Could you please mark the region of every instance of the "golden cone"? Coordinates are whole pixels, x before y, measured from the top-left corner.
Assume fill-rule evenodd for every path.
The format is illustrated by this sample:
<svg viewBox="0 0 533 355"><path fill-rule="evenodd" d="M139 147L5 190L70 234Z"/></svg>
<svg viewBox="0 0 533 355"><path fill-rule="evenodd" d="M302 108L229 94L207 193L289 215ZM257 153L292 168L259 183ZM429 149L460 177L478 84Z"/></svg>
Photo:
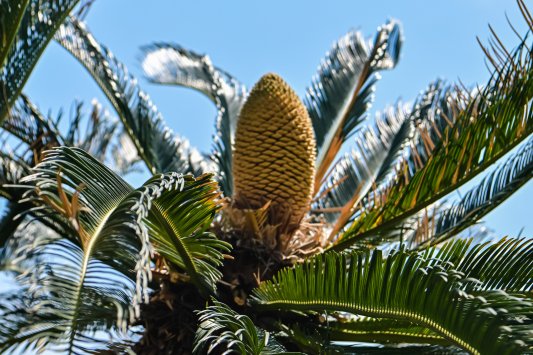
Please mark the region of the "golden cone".
<svg viewBox="0 0 533 355"><path fill-rule="evenodd" d="M282 78L275 74L265 74L252 90L241 111L236 131L233 161L234 206L241 209L259 209L269 202L269 224L280 225L286 231L295 230L308 210L312 196L315 171L315 140L312 124L306 109L297 95Z"/></svg>

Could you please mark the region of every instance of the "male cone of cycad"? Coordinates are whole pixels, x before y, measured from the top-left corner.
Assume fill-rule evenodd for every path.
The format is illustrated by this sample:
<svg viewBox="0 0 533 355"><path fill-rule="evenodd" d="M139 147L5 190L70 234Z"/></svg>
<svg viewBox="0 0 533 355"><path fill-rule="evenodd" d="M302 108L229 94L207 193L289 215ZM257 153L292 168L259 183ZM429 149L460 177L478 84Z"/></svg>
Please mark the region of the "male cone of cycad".
<svg viewBox="0 0 533 355"><path fill-rule="evenodd" d="M316 145L312 124L307 111L300 99L288 84L278 75L269 73L263 76L253 88L240 113L235 139L233 174L235 192L234 201L236 208L258 209L270 201L270 224L285 224L290 229L297 228L302 218L308 210L312 196L315 171Z"/></svg>

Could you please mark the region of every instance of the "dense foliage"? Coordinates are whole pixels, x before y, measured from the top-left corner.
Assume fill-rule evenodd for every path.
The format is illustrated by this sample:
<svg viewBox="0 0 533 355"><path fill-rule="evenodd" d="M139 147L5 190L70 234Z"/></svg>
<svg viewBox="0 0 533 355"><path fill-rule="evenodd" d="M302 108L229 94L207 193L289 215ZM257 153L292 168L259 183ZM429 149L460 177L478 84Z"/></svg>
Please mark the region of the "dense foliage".
<svg viewBox="0 0 533 355"><path fill-rule="evenodd" d="M0 221L0 272L16 284L0 293L0 351L48 349L68 353L238 353L247 354L376 352L510 354L533 352L533 239L516 237L492 238L487 241L473 228L473 239L462 234L531 179L533 164L533 51L532 44L533 18L522 0L517 2L529 30L508 50L495 34L490 46L482 46L492 69L489 81L473 90L435 81L411 104L397 104L371 120L368 114L380 73L397 66L402 46L401 26L395 20L383 24L371 41L358 32L348 32L330 48L302 101L278 75L266 74L251 91L225 71L213 65L209 58L171 43L157 43L144 47L143 68L149 82L189 87L206 95L217 108L216 131L211 154L201 154L168 128L162 116L138 82L109 49L95 39L79 15L87 11L92 1L5 0L0 2L0 195L6 202ZM55 39L94 79L115 111L114 118L94 102L88 118L79 103L70 119L46 117L23 91L24 85L48 43ZM138 188L126 182L129 172L141 168L151 176ZM482 181L456 201L451 193L480 175ZM353 138L356 142L347 154L340 152Z"/></svg>

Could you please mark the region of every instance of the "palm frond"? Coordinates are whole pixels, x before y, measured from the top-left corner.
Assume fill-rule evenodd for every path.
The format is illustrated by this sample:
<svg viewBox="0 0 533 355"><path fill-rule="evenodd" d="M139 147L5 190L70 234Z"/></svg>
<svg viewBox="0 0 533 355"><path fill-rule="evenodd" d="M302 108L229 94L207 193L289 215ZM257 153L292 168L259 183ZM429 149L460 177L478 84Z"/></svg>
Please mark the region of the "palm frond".
<svg viewBox="0 0 533 355"><path fill-rule="evenodd" d="M103 330L118 331L125 329L132 297L135 292L135 285L130 279L93 259L86 261L86 252L68 240L52 240L41 236L30 245L38 255L48 260L46 270L35 268L22 283L26 289L18 290L19 294L3 300L3 306L9 306L8 311L2 310L4 322L0 326L1 350L5 351L24 343L38 348L46 346L65 353L83 353L82 348L96 341L95 332Z"/></svg>
<svg viewBox="0 0 533 355"><path fill-rule="evenodd" d="M245 315L240 315L224 304L220 302L214 301L214 305L202 311L198 312L200 323L195 338L195 346L192 353L201 354L219 353L228 354L236 353L245 354L281 354L286 353L285 349L267 332L256 327L250 318Z"/></svg>
<svg viewBox="0 0 533 355"><path fill-rule="evenodd" d="M95 331L107 329L123 329L129 318L129 311L132 297L139 302L145 298L140 292L149 277L148 260L149 246L147 238L134 223L141 208L135 208L134 204L142 205L142 201L128 196L131 189L119 177L76 149L59 148L47 153L45 159L34 169L35 173L22 180L31 181L41 199L47 203L51 211L62 216L70 229L65 239L43 235L25 246L33 253L37 253L47 259L46 268L29 271L27 285L30 292L19 301L20 306L11 310L2 331L6 336L2 342L4 350L21 342L27 342L40 345L54 344L62 351L77 352L91 340ZM135 282L132 276L137 272L139 292L135 297ZM111 260L115 269L101 262ZM86 188L81 192L82 180Z"/></svg>
<svg viewBox="0 0 533 355"><path fill-rule="evenodd" d="M484 178L480 183L465 194L460 200L455 202L449 207L444 208L437 212L432 223L435 226L429 230L422 239L415 241L415 244L422 244L422 246L430 244L437 244L459 233L466 228L474 224L504 201L530 180L533 169L533 141L531 138L514 156L510 158L504 164Z"/></svg>
<svg viewBox="0 0 533 355"><path fill-rule="evenodd" d="M16 200L15 195L14 190L11 186L19 183L21 179L29 173L31 167L21 158L6 152L0 152L0 196L12 201Z"/></svg>
<svg viewBox="0 0 533 355"><path fill-rule="evenodd" d="M27 183L29 189L26 200L35 203L34 212L37 216L53 214L60 215L63 220L64 232L62 236L81 249L85 255L83 260L87 265L94 259L107 264L126 275L134 277L133 272L137 273L139 288L136 298L139 303L146 298L146 294L141 294L142 287L150 277L149 264L150 247L146 228L142 226L142 219L147 216L153 195L161 194L161 190L153 191L147 187L135 190L120 177L81 149L75 148L60 147L46 152L45 158L33 170L33 174L22 179L22 183Z"/></svg>
<svg viewBox="0 0 533 355"><path fill-rule="evenodd" d="M3 123L2 128L25 144L30 150L40 152L49 147L61 145L61 134L55 122L46 118L30 100L26 95L21 94L14 104L8 117Z"/></svg>
<svg viewBox="0 0 533 355"><path fill-rule="evenodd" d="M433 264L439 264L452 263L456 271L465 275L470 281L465 283L465 286L477 292L481 290L502 290L509 293L525 293L526 297L531 297L531 291L533 287L533 279L531 273L533 246L533 238L504 238L494 243L487 242L478 244L473 243L473 238L468 239L460 239L445 243L439 248L429 248L423 252L424 258L431 259Z"/></svg>
<svg viewBox="0 0 533 355"><path fill-rule="evenodd" d="M138 158L135 148L132 148L128 137L118 133L118 123L96 100L92 101L89 113L85 113L85 105L80 102L74 102L67 123L61 110L56 118L45 117L26 95L22 94L12 108L10 114L3 124L4 130L22 142L27 151L31 153L28 159L39 162L41 153L45 150L60 146L78 147L86 151L98 160L104 162L114 170L124 175L135 168Z"/></svg>
<svg viewBox="0 0 533 355"><path fill-rule="evenodd" d="M21 158L11 154L0 152L0 197L4 197L8 201L0 218L0 248L3 247L22 221L22 218L18 218L19 214L23 213L28 208L28 204L18 202L22 197L24 190L15 186L25 176L30 172L30 166Z"/></svg>
<svg viewBox="0 0 533 355"><path fill-rule="evenodd" d="M145 56L142 63L144 72L150 81L158 84L177 85L191 88L197 90L207 96L216 106L217 112L216 127L217 131L214 140L214 150L212 158L218 165L219 181L225 196L231 196L233 190L231 172L232 174L232 148L239 112L246 98L246 88L228 73L214 66L207 55L201 55L177 45L168 43L155 43L142 49Z"/></svg>
<svg viewBox="0 0 533 355"><path fill-rule="evenodd" d="M19 5L23 7L27 2L23 16L20 20L15 16L11 17L11 11L4 13L7 22L2 21L2 27L5 23L6 45L11 45L8 47L1 46L0 56L6 56L4 50L8 50L6 58L0 58L0 123L4 120L13 104L20 94L35 65L55 33L79 0L56 0L44 1L40 0L20 1L10 1L2 1L2 10L10 8L16 9ZM11 31L15 29L15 22L19 22L17 33L14 38ZM15 12L20 16L20 11ZM8 28L10 22L12 26Z"/></svg>
<svg viewBox="0 0 533 355"><path fill-rule="evenodd" d="M438 142L426 164L411 175L405 164L399 168L398 178L390 183L388 187L381 191L374 205L366 206L355 212L355 220L345 235L341 237L335 248L339 250L370 236L375 236L385 233L426 207L430 206L473 178L504 155L529 136L533 128L531 102L533 95L533 56L524 41L494 73L487 86L477 93L470 94L462 93L468 98L460 101L468 104L456 113L454 123L448 126L441 132L442 140Z"/></svg>
<svg viewBox="0 0 533 355"><path fill-rule="evenodd" d="M473 281L454 269L453 265L427 259L414 252L397 251L384 258L380 250L372 251L356 251L346 254L328 253L320 255L294 268L281 270L272 281L263 282L254 293L256 308L265 310L342 311L371 317L398 319L411 322L434 331L451 342L474 354L509 354L518 352L532 345L529 331L530 315L533 306L529 301L509 295L502 291L485 291L477 298L462 287L463 283Z"/></svg>
<svg viewBox="0 0 533 355"><path fill-rule="evenodd" d="M31 215L32 202L20 202L24 189L16 186L22 177L28 174L31 167L41 160L43 151L62 145L79 147L87 151L101 161L106 163L115 170L125 173L132 169L132 161L124 162L124 148L117 145L114 141L117 123L111 120L97 102L93 102L92 109L88 117L84 117L82 103L75 103L65 132L61 132L59 126L63 124L62 112L54 119L45 117L33 103L23 93L15 103L10 114L3 123L3 130L20 142L17 146L16 152L2 156L0 163L4 179L0 178L0 194L10 200L0 221L0 245L4 244L7 239L11 236L19 224L25 220L24 215ZM59 233L63 233L51 214L39 220ZM107 152L111 146L113 156ZM18 175L16 179L12 179L14 175ZM122 159L115 159L117 155ZM11 171L16 168L18 172Z"/></svg>
<svg viewBox="0 0 533 355"><path fill-rule="evenodd" d="M314 208L316 212L322 212L328 220L336 222L332 233L333 237L346 224L353 213L354 208L376 183L387 171L392 163L403 149L406 142L412 133L412 123L405 107L398 105L398 107L386 110L383 115L376 117L376 127L368 127L359 133L355 141L355 148L338 161L333 168L328 181L322 188L323 196L319 191L319 198Z"/></svg>
<svg viewBox="0 0 533 355"><path fill-rule="evenodd" d="M3 1L0 5L0 22L3 26L0 26L0 67L3 67L5 61L11 48L12 43L14 42L17 36L19 27L25 14L26 8L28 6L29 0L12 0L8 1Z"/></svg>
<svg viewBox="0 0 533 355"><path fill-rule="evenodd" d="M175 171L196 173L208 169L197 151L189 148L189 143L175 135L165 124L162 116L151 101L147 94L139 88L137 81L106 47L98 43L88 31L85 25L74 18L69 18L59 30L56 36L57 41L75 57L88 71L112 104L136 148L139 155L147 166L151 173Z"/></svg>
<svg viewBox="0 0 533 355"><path fill-rule="evenodd" d="M196 224L206 222L205 214L213 213L213 196L214 184L207 175L198 180L175 173L160 174L151 178L140 188L135 190L114 173L85 152L77 148L60 147L47 152L43 161L34 168L34 173L23 179L37 194L27 198L40 207L34 208L36 214L55 213L63 218L66 233L59 239L44 238L32 244L32 249L41 249L50 259L51 273L36 275L38 283L31 286L39 296L34 307L23 308L17 311L23 313L21 327L15 326L16 332L3 331L11 335L3 340L7 347L23 341L57 344L61 350L79 351L97 330L108 329L123 329L131 318L138 316L138 304L147 300L147 284L151 276L150 265L150 255L152 248L149 238L152 231L150 218L172 212L176 217L165 216L166 228L185 233L196 231L201 227ZM205 246L206 238L198 231L199 238L204 244L189 242L185 247L191 247L190 253L197 264L217 263L217 259L204 261L205 257L222 259L221 253L216 254L216 247L226 247L225 243L213 241ZM197 237L177 234L180 239ZM37 306L38 312L32 311ZM182 189L184 197L180 196Z"/></svg>
<svg viewBox="0 0 533 355"><path fill-rule="evenodd" d="M219 194L217 183L213 181L211 175L203 175L196 179L186 178L180 189L162 196L154 201L147 222L151 239L154 245L155 250L169 262L186 271L201 290L207 293L214 292L216 283L222 276L218 268L222 263L224 257L222 253L230 251L231 247L228 243L221 241L213 234L206 230L210 225L219 207L216 200Z"/></svg>
<svg viewBox="0 0 533 355"><path fill-rule="evenodd" d="M318 149L316 185L318 189L328 169L340 149L343 142L351 136L356 128L363 120L372 100L374 85L378 78L375 74L381 70L394 68L398 60L402 41L400 25L394 21L390 21L379 28L372 46L367 42L359 32L350 32L337 41L320 66L318 72L306 94L305 103L313 124Z"/></svg>

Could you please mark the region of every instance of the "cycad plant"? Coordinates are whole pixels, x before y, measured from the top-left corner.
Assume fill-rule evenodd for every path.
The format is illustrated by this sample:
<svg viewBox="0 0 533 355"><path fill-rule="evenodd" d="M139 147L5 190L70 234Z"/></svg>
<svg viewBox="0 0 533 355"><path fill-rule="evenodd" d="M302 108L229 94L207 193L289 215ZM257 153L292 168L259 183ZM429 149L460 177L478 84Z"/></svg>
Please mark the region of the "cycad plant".
<svg viewBox="0 0 533 355"><path fill-rule="evenodd" d="M68 353L134 353L144 354L217 353L268 354L293 352L312 353L370 353L374 352L508 354L532 352L533 240L525 238L505 238L482 243L480 235L465 240L462 233L531 179L533 162L532 119L533 79L532 16L522 1L517 2L529 29L513 49L506 49L495 34L490 46L482 46L493 72L488 82L473 89L434 82L411 104L396 104L369 122L368 113L379 73L397 66L403 37L398 22L386 22L370 42L357 32L350 32L338 40L327 54L303 101L278 74L265 74L250 91L229 74L213 65L209 58L173 44L158 43L145 47L142 65L149 82L186 86L204 93L216 106L218 114L212 154L202 155L168 128L159 112L133 76L71 11L78 5L76 0L7 0L0 3L1 124L0 193L7 202L0 224L1 272L14 277L15 286L2 289L0 305L0 351L45 349ZM111 103L118 121L95 103L87 118L80 103L69 120L44 116L23 92L24 85L44 48L54 38L88 71ZM144 164L152 177L135 189L122 176ZM479 175L482 181L456 202L449 202L450 194ZM354 138L356 144L343 156L342 147Z"/></svg>

